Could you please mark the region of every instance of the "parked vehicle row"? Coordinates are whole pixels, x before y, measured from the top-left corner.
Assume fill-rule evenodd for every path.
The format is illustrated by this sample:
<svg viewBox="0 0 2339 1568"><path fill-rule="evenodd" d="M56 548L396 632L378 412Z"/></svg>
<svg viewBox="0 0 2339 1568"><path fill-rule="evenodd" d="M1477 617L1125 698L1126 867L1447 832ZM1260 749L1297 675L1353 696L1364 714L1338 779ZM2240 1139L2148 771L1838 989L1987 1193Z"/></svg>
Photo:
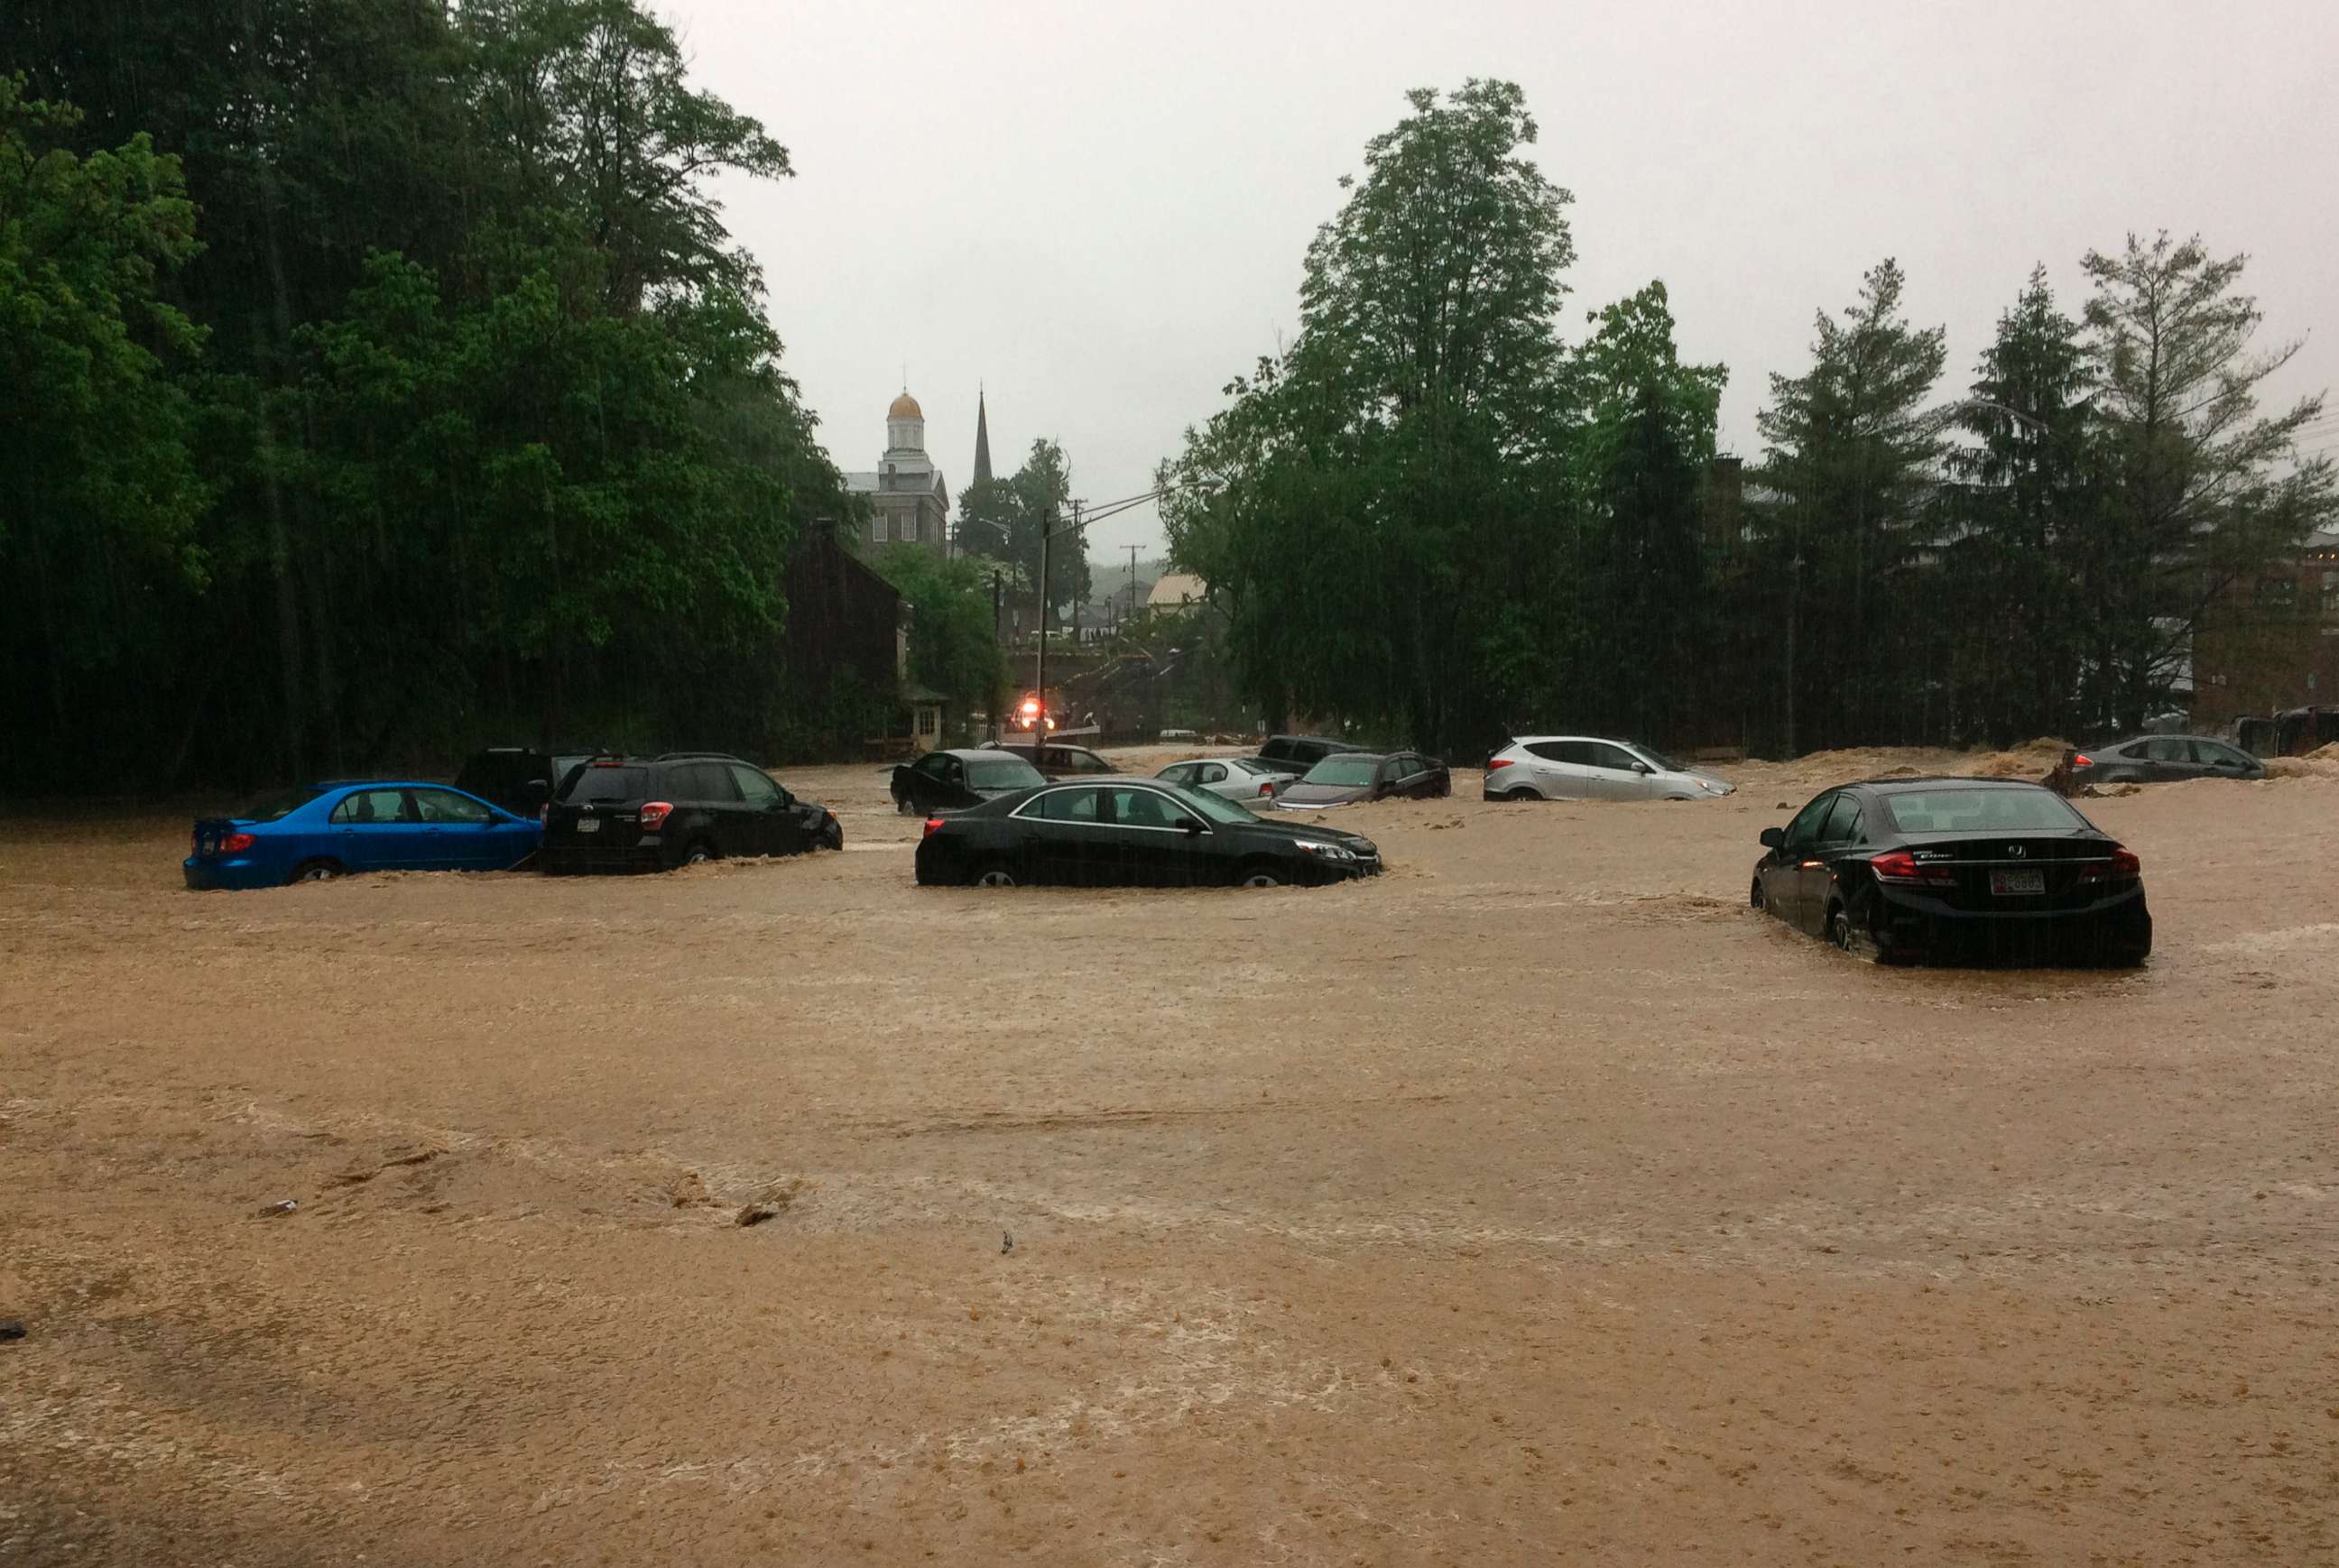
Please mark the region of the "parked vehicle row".
<svg viewBox="0 0 2339 1568"><path fill-rule="evenodd" d="M843 847L842 826L827 807L796 798L763 771L724 753L668 754L648 758L498 752L467 764L464 775L521 799L536 793L538 765L561 764L555 792L526 814L459 787L416 781L352 780L299 786L263 799L239 815L198 819L182 872L190 889L248 890L365 872L517 869L532 862L544 873L656 870L730 855L778 855Z"/></svg>

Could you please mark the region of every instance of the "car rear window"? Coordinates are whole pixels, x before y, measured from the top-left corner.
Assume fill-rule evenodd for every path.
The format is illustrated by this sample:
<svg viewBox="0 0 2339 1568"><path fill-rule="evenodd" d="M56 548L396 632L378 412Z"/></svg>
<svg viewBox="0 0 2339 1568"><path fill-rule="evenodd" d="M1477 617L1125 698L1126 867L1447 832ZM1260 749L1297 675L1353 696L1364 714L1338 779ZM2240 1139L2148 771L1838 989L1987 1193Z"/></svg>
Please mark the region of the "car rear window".
<svg viewBox="0 0 2339 1568"><path fill-rule="evenodd" d="M1019 758L1001 757L972 760L967 764L967 776L971 787L981 789L1009 789L1036 785L1046 782L1042 775L1027 762Z"/></svg>
<svg viewBox="0 0 2339 1568"><path fill-rule="evenodd" d="M234 820L259 823L276 822L314 798L322 792L315 786L301 786L274 792L254 800Z"/></svg>
<svg viewBox="0 0 2339 1568"><path fill-rule="evenodd" d="M2060 831L2087 826L2084 819L2059 797L2044 789L1973 788L1947 787L1890 794L1884 798L1897 830L1905 833Z"/></svg>
<svg viewBox="0 0 2339 1568"><path fill-rule="evenodd" d="M625 802L641 798L645 776L645 769L630 766L587 766L580 771L565 799L574 803Z"/></svg>

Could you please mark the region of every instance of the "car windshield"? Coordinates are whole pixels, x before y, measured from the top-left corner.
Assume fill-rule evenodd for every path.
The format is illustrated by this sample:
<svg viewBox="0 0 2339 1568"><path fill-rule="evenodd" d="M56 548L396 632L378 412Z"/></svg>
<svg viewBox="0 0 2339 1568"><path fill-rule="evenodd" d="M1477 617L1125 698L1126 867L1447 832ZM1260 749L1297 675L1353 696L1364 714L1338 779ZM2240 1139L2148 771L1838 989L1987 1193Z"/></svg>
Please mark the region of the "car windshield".
<svg viewBox="0 0 2339 1568"><path fill-rule="evenodd" d="M1373 783L1380 760L1373 755L1345 754L1327 757L1315 764L1305 775L1302 783L1341 786L1368 785Z"/></svg>
<svg viewBox="0 0 2339 1568"><path fill-rule="evenodd" d="M256 823L276 822L322 793L317 786L308 785L280 790L256 799L237 814L235 820Z"/></svg>
<svg viewBox="0 0 2339 1568"><path fill-rule="evenodd" d="M2088 825L2076 811L2058 796L2044 789L1978 788L1946 787L1890 794L1885 798L1896 828L1904 833L1986 833L2069 830Z"/></svg>
<svg viewBox="0 0 2339 1568"><path fill-rule="evenodd" d="M1166 791L1208 820L1222 823L1256 823L1258 819L1244 806L1203 790L1182 784L1166 784Z"/></svg>
<svg viewBox="0 0 2339 1568"><path fill-rule="evenodd" d="M1047 781L1027 760L1003 755L969 760L966 764L969 785L975 789L1005 790L1034 786Z"/></svg>
<svg viewBox="0 0 2339 1568"><path fill-rule="evenodd" d="M1686 767L1649 745L1636 741L1628 743L1631 749L1663 771L1679 773L1689 771Z"/></svg>

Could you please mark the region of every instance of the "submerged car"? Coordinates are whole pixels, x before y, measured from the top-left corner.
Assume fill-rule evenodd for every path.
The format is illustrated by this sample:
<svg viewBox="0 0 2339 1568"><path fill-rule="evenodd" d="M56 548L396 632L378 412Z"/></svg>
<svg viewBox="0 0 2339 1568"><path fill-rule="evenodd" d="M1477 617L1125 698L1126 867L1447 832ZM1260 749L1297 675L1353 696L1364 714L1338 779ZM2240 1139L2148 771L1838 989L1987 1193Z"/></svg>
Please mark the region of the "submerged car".
<svg viewBox="0 0 2339 1568"><path fill-rule="evenodd" d="M1081 775L1108 776L1117 772L1113 764L1090 748L1053 740L1036 746L1029 742L1012 740L984 743L978 750L1014 752L1031 763L1043 776L1051 780Z"/></svg>
<svg viewBox="0 0 2339 1568"><path fill-rule="evenodd" d="M928 817L914 861L920 884L998 886L1033 884L1267 887L1288 884L1313 885L1377 874L1384 868L1372 841L1341 830L1263 821L1243 807L1201 791L1150 778L1045 784L962 811Z"/></svg>
<svg viewBox="0 0 2339 1568"><path fill-rule="evenodd" d="M501 870L518 867L537 853L543 830L539 823L447 785L400 781L346 781L301 786L262 799L239 814L198 820L193 825L192 852L182 863L186 887L197 890L249 890L373 871Z"/></svg>
<svg viewBox="0 0 2339 1568"><path fill-rule="evenodd" d="M1764 829L1752 886L1752 903L1809 934L1890 963L1955 958L2135 966L2149 956L2153 932L2137 855L2091 823L2069 802L2039 784L1948 777L1870 781L1823 791L1783 828Z"/></svg>
<svg viewBox="0 0 2339 1568"><path fill-rule="evenodd" d="M468 757L455 777L455 787L518 815L538 815L558 791L570 771L589 760L594 754L587 751L545 752L525 747L489 747Z"/></svg>
<svg viewBox="0 0 2339 1568"><path fill-rule="evenodd" d="M1226 799L1240 801L1271 800L1295 775L1271 769L1253 757L1227 757L1201 759L1172 764L1157 770L1156 778L1203 791Z"/></svg>
<svg viewBox="0 0 2339 1568"><path fill-rule="evenodd" d="M1002 748L975 748L931 752L911 763L898 765L892 770L891 793L897 811L905 814L969 807L1047 782L1045 776L1029 761L1028 747L1021 752Z"/></svg>
<svg viewBox="0 0 2339 1568"><path fill-rule="evenodd" d="M1451 772L1439 761L1411 752L1388 753L1348 752L1325 757L1276 796L1274 804L1282 809L1310 810L1393 797L1431 798L1451 794Z"/></svg>
<svg viewBox="0 0 2339 1568"><path fill-rule="evenodd" d="M1734 793L1734 786L1715 775L1685 766L1643 744L1588 736L1539 735L1515 738L1488 757L1482 793L1489 802L1541 799L1684 800L1720 798Z"/></svg>
<svg viewBox="0 0 2339 1568"><path fill-rule="evenodd" d="M2070 761L2071 784L2172 782L2205 777L2257 780L2268 776L2262 760L2227 743L2206 736L2150 735L2079 751Z"/></svg>
<svg viewBox="0 0 2339 1568"><path fill-rule="evenodd" d="M726 754L674 753L649 758L597 757L569 774L559 798L547 808L540 869L548 874L664 870L725 857L791 855L816 849L842 850L843 831L834 813L817 803L798 799L761 769Z"/></svg>

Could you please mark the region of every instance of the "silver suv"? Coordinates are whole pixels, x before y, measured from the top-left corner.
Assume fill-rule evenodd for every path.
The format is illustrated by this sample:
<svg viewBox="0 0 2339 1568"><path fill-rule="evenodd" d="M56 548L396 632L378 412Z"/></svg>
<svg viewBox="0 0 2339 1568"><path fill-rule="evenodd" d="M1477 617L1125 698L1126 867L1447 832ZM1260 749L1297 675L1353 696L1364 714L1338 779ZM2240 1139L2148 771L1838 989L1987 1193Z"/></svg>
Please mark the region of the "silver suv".
<svg viewBox="0 0 2339 1568"><path fill-rule="evenodd" d="M1490 756L1485 775L1484 797L1491 802L1533 799L1689 800L1719 798L1734 793L1734 786L1712 774L1685 767L1644 745L1596 737L1546 735L1517 737Z"/></svg>

